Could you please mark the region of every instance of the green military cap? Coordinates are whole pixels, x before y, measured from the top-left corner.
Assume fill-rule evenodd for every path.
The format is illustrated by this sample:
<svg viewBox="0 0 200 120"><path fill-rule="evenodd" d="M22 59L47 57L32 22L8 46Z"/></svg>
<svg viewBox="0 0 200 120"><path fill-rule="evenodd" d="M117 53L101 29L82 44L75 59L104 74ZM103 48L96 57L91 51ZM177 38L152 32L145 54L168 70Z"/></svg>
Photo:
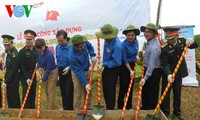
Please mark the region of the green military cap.
<svg viewBox="0 0 200 120"><path fill-rule="evenodd" d="M35 38L37 36L36 32L35 32L32 30L25 30L24 33L25 38Z"/></svg>
<svg viewBox="0 0 200 120"><path fill-rule="evenodd" d="M140 30L143 32L145 32L146 27L148 29L154 30L156 33L157 34L159 33L157 31L158 29L155 24L151 23L149 23L145 26L141 26Z"/></svg>
<svg viewBox="0 0 200 120"><path fill-rule="evenodd" d="M77 34L79 35L75 35L71 38L70 39L68 42L68 45L78 45L85 42L87 40L86 36L81 35Z"/></svg>
<svg viewBox="0 0 200 120"><path fill-rule="evenodd" d="M12 40L15 39L13 36L9 35L5 35L7 34L1 36L3 39L3 44L10 44L14 41Z"/></svg>
<svg viewBox="0 0 200 120"><path fill-rule="evenodd" d="M140 34L140 30L136 28L134 27L136 26L131 25L127 26L127 27L122 33L126 35L128 33L126 32L132 31L137 35L138 35Z"/></svg>
<svg viewBox="0 0 200 120"><path fill-rule="evenodd" d="M167 27L163 29L166 33L165 39L169 40L170 39L174 38L178 33L178 32L180 29L181 28L173 27Z"/></svg>
<svg viewBox="0 0 200 120"><path fill-rule="evenodd" d="M101 31L96 32L97 37L104 39L111 39L116 37L118 33L118 29L117 28L110 25L110 24L106 24L99 30Z"/></svg>

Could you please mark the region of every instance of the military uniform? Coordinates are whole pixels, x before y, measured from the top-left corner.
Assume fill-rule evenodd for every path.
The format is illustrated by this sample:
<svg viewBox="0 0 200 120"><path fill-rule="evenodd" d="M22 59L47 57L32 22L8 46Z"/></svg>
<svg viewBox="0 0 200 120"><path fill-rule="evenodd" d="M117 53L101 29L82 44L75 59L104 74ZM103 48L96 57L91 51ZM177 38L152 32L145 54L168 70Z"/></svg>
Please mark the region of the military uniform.
<svg viewBox="0 0 200 120"><path fill-rule="evenodd" d="M27 80L30 79L31 79L33 73L36 66L37 60L37 51L35 47L33 45L33 47L31 50L27 45L21 49L19 53L20 67L21 77L21 81L23 89L23 101L26 94L28 87ZM35 75L33 80L31 88L26 102L25 107L26 108L34 109L35 108L35 104L36 88L36 75ZM26 30L24 33L27 40L29 37L34 39L36 37L36 33L34 31L30 30Z"/></svg>
<svg viewBox="0 0 200 120"><path fill-rule="evenodd" d="M172 74L180 58L185 46L186 46L186 39L182 37L179 37L177 40L175 45L173 44L169 44L168 42L163 45L162 44L161 60L161 64L163 69L162 80L162 93L163 93L168 83L168 75ZM177 115L179 119L183 119L182 118L178 116L181 116L180 103L181 105L181 94L182 82L182 78L186 77L188 74L187 65L185 59L186 58L184 58L177 73L175 77L174 82L166 95L166 96L161 106L161 110L163 111L166 116L169 116L170 110L170 96L171 88L173 88L174 100L173 106L174 110L173 113L176 117ZM168 39L173 39L174 36L178 34L178 29L170 28L172 29L170 29L168 28L163 30L170 33L166 33L166 36L168 36ZM189 46L190 49L198 47L198 44L195 42Z"/></svg>
<svg viewBox="0 0 200 120"><path fill-rule="evenodd" d="M9 50L10 51L6 50L6 56L5 69L6 67L5 79L7 94L8 107L11 108L20 108L20 104L19 89L19 74L18 70L19 70L18 56L18 52L16 48L14 47ZM12 44L14 37L13 37L9 35L2 35L3 41L4 46Z"/></svg>

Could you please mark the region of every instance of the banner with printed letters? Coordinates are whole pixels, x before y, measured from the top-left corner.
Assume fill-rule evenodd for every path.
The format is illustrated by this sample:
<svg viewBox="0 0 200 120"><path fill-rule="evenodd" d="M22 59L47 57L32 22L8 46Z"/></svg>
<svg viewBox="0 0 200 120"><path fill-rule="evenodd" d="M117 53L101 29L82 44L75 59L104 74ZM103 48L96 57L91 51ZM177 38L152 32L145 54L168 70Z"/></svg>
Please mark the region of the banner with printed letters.
<svg viewBox="0 0 200 120"><path fill-rule="evenodd" d="M0 35L5 34L9 34L15 37L14 41L16 48L20 49L25 45L24 32L26 29L30 29L34 30L37 34L37 38L40 37L45 39L47 44L53 52L57 43L56 36L56 32L61 29L65 30L70 37L76 34L86 35L87 39L92 43L97 52L97 43L95 33L101 26L108 23L116 27L118 27L119 31L118 36L122 42L126 37L122 35L122 31L130 24L134 25L137 28L150 22L150 0L86 0L28 0L0 0ZM189 72L189 76L183 79L183 85L194 86L198 86L198 81L196 80L195 69L195 50L188 50L186 57ZM180 34L186 38L191 37L193 38L193 27L189 27L180 29ZM137 37L139 41L139 48L141 51L143 43L145 40L142 33ZM101 57L102 55L104 40L101 40ZM0 39L1 47L2 45L2 39Z"/></svg>

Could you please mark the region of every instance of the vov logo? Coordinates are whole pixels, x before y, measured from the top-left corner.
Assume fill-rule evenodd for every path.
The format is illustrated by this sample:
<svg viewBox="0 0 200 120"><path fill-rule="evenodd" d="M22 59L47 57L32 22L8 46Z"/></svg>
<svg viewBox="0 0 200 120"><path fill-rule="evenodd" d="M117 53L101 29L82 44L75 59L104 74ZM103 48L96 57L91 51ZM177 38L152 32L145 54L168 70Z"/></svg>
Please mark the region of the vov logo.
<svg viewBox="0 0 200 120"><path fill-rule="evenodd" d="M6 8L8 13L9 17L12 17L13 13L15 17L20 18L24 16L25 13L26 17L29 17L30 13L32 9L33 5L16 5L18 6L14 5L5 5Z"/></svg>

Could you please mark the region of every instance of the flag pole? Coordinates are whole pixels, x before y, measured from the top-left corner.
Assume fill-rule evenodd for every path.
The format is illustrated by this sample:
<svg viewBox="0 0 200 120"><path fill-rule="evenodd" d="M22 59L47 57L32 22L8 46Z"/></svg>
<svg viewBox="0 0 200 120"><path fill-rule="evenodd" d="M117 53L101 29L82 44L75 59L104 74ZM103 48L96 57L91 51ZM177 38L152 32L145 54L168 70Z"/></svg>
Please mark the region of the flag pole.
<svg viewBox="0 0 200 120"><path fill-rule="evenodd" d="M157 13L156 26L159 27L160 17L160 12L161 8L162 0L159 0L158 6Z"/></svg>
<svg viewBox="0 0 200 120"><path fill-rule="evenodd" d="M162 0L159 0L158 4L157 13L156 25L159 30L160 28L160 17L161 11L160 13L161 9ZM165 42L161 39L162 35L162 32L161 35L159 31L157 36L160 43L161 45Z"/></svg>

